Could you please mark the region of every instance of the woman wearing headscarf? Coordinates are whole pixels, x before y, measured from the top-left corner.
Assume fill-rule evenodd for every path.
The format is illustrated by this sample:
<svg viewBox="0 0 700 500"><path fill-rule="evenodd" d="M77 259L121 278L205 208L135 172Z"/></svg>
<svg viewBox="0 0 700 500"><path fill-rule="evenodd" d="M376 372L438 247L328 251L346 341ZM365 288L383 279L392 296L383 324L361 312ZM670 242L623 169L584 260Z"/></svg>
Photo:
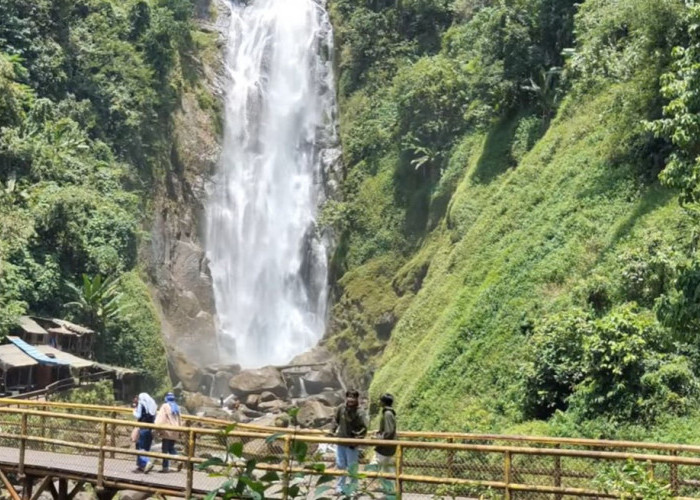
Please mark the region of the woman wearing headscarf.
<svg viewBox="0 0 700 500"><path fill-rule="evenodd" d="M147 423L154 423L157 410L157 404L151 396L145 392L140 394L135 398L133 415L138 422ZM136 446L136 450L150 451L153 438L152 428L139 428ZM153 467L153 462L147 457L138 455L137 458L137 468L134 472L141 472L148 473Z"/></svg>
<svg viewBox="0 0 700 500"><path fill-rule="evenodd" d="M160 407L155 421L157 425L164 425L173 427L177 427L181 426L181 414L180 409L176 401L173 392L168 392L165 397L165 403ZM175 443L179 436L179 432L172 430L161 430L162 442L162 454L178 455L175 448ZM169 467L170 461L164 458L161 472L169 472ZM177 464L177 471L181 470L183 464L178 459Z"/></svg>

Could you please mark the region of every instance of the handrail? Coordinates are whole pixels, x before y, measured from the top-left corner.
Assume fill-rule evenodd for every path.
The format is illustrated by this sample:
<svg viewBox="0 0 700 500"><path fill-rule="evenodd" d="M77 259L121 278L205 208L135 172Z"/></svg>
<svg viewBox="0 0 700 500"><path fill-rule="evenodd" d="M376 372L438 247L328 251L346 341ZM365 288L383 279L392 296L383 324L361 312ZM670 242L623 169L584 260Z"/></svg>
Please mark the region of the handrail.
<svg viewBox="0 0 700 500"><path fill-rule="evenodd" d="M576 438L541 436L531 436L481 433L435 432L410 431L399 431L397 437L404 440L423 439L458 442L491 441L521 443L525 444L559 446L571 446L599 448L642 449L670 452L700 453L700 445L633 441L621 440L607 440L584 438ZM101 412L108 414L120 414L131 418L132 412L131 407L44 401L39 402L6 398L0 398L0 409L4 405L31 406L47 408ZM324 436L324 431L316 429L284 428L245 423L236 423L237 428L260 433L292 433L296 435L315 436ZM206 425L215 428L223 428L232 423L232 421L192 415L182 415L183 420L187 423Z"/></svg>
<svg viewBox="0 0 700 500"><path fill-rule="evenodd" d="M700 448L680 445L664 445L676 453L659 454L618 451L609 451L611 442L604 441L603 450L562 448L560 441L553 447L534 447L460 442L348 439L291 432L275 434L236 428L224 433L221 429L193 426L176 427L135 422L123 419L4 406L0 408L0 414L20 419L12 428L21 427L17 432L0 431L0 439L18 442L19 454L17 470L22 471L31 465L26 463L26 450L33 446L45 447L52 446L83 455L94 453L99 457L93 479L99 487L111 481L105 458L107 454L132 457L137 455L183 462L187 467L187 473L181 490L167 490L173 495L190 495L195 491L194 466L204 461L202 454L218 448L208 439L223 440L223 449L232 440L258 444L266 449L259 452L279 457L279 464L257 464L258 469L282 471L285 478L296 472L315 473L294 463L290 442L297 441L313 445L328 444L365 447L380 445L396 446L394 471L385 472L366 471L366 477L390 479L395 482L398 499L401 494L424 485L441 484L473 488L493 488L502 490L508 499L516 491L551 493L558 497L564 495L608 497L613 495L598 490L592 479L600 463L618 463L624 460L632 460L661 468L659 474L668 479L675 492L683 490L685 495L694 494L700 499L700 487L688 474L687 468L696 468L691 477L700 477ZM188 451L186 455L173 456L118 447L113 440L117 429L136 426L161 431L175 431L187 437ZM42 434L49 424L56 430L48 438ZM329 470L330 475L344 475L345 471ZM77 427L63 427L55 422L62 421ZM680 456L677 450L698 455L694 456ZM284 443L283 449L272 446L275 441ZM684 467L685 480L679 476L679 467ZM541 484L542 480L548 478L549 484ZM68 404L72 407L91 406Z"/></svg>

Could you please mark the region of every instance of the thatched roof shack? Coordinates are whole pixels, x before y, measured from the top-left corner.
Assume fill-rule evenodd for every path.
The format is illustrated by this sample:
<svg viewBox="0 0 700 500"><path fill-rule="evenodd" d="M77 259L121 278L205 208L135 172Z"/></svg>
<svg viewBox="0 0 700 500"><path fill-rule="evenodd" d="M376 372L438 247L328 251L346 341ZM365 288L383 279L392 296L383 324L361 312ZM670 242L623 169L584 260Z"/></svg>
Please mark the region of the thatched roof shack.
<svg viewBox="0 0 700 500"><path fill-rule="evenodd" d="M48 343L49 337L49 333L32 318L28 316L19 316L17 323L17 327L11 332L31 344L43 344Z"/></svg>
<svg viewBox="0 0 700 500"><path fill-rule="evenodd" d="M18 319L18 327L11 332L28 343L35 345L49 345L64 351L72 353L85 358L92 358L95 332L89 328L61 319L23 316Z"/></svg>
<svg viewBox="0 0 700 500"><path fill-rule="evenodd" d="M31 345L17 336L7 336L8 344L0 346L0 392L7 394L20 393L42 389L59 380L74 379L76 384L84 384L107 379L112 381L115 395L118 399L124 399L137 393L141 380L141 374L136 370L97 363L47 345Z"/></svg>
<svg viewBox="0 0 700 500"><path fill-rule="evenodd" d="M33 387L35 375L35 369L39 363L13 344L0 345L0 383L2 392L6 394L14 391L21 392L29 390Z"/></svg>

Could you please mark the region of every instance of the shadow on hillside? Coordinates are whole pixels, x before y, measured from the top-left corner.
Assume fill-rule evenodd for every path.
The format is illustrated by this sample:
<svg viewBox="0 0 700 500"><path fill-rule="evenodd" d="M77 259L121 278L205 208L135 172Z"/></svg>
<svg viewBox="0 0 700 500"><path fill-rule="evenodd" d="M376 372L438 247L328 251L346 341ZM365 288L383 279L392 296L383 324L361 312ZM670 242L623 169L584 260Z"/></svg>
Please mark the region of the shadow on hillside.
<svg viewBox="0 0 700 500"><path fill-rule="evenodd" d="M638 223L639 219L652 212L656 209L668 203L675 193L668 189L664 188L658 184L651 186L649 190L636 205L632 211L627 216L618 226L606 246L605 251L600 254L601 256L613 249L620 240L629 235L635 225Z"/></svg>
<svg viewBox="0 0 700 500"><path fill-rule="evenodd" d="M511 115L501 120L495 127L490 130L485 140L483 151L472 174L472 179L475 183L482 184L488 184L510 168L515 166L515 162L511 155L511 147L515 133L517 128L519 115Z"/></svg>

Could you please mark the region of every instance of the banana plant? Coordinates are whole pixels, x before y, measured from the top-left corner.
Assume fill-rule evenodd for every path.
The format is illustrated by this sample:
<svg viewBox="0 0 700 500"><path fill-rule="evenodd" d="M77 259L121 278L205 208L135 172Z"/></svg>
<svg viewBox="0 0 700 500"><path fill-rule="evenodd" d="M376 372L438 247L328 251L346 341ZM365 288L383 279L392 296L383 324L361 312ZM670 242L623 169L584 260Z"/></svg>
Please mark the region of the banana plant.
<svg viewBox="0 0 700 500"><path fill-rule="evenodd" d="M80 286L67 281L66 285L73 293L76 300L66 303L64 307L75 311L87 325L99 332L103 331L106 321L115 318L125 310L122 301L122 294L119 290L119 277L103 277L99 273L91 278L86 274L82 274L82 282Z"/></svg>

